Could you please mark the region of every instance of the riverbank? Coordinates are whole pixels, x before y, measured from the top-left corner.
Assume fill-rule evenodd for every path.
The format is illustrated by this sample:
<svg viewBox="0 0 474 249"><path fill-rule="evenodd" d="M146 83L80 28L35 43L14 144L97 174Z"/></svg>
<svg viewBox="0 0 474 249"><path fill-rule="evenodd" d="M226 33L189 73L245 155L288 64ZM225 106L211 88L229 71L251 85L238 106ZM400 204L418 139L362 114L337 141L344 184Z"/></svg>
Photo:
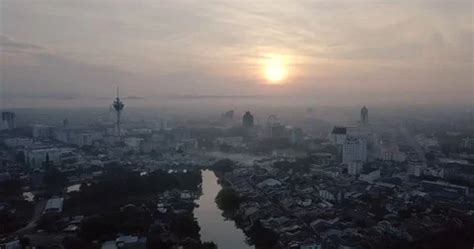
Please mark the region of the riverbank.
<svg viewBox="0 0 474 249"><path fill-rule="evenodd" d="M222 188L222 187L218 182L218 178L214 172L209 170L202 170L202 196L195 202L200 206L194 210L194 214L197 219L198 223L201 228L200 235L201 233L201 241L212 241L218 245L218 248L229 249L253 249L254 247L250 246L246 243L247 239L243 231L239 229L233 221L226 218L222 215L222 210L220 210L215 202L215 198Z"/></svg>

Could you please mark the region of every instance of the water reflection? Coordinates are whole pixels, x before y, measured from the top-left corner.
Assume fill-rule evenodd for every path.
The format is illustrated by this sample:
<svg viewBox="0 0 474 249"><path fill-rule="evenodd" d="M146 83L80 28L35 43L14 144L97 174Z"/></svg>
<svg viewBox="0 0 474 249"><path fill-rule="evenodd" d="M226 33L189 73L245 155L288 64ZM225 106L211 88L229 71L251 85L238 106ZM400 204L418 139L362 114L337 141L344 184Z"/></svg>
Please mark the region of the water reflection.
<svg viewBox="0 0 474 249"><path fill-rule="evenodd" d="M202 173L203 180L202 185L202 195L197 202L199 206L194 212L195 215L201 228L201 241L212 241L217 244L219 249L239 249L254 248L245 243L246 238L243 232L235 226L234 222L230 220L225 220L222 215L222 211L218 208L215 202L215 198L222 187L217 182L217 178L213 172L205 169Z"/></svg>

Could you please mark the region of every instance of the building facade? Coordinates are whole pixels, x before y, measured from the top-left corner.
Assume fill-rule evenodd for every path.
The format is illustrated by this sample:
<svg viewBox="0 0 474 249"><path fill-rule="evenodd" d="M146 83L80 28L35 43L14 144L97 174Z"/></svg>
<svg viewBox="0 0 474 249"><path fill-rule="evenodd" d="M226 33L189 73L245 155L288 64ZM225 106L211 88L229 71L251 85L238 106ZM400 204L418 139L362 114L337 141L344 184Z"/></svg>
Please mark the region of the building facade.
<svg viewBox="0 0 474 249"><path fill-rule="evenodd" d="M356 162L367 162L367 141L365 138L351 137L347 137L344 144L343 149L342 157L343 163Z"/></svg>
<svg viewBox="0 0 474 249"><path fill-rule="evenodd" d="M244 114L244 115L242 119L242 123L243 127L248 128L250 128L254 126L254 118L252 114L248 111Z"/></svg>
<svg viewBox="0 0 474 249"><path fill-rule="evenodd" d="M361 108L360 117L360 121L361 125L367 125L369 124L368 113L368 108L364 106L364 107Z"/></svg>
<svg viewBox="0 0 474 249"><path fill-rule="evenodd" d="M13 112L2 112L2 118L3 128L8 130L15 129L15 113Z"/></svg>

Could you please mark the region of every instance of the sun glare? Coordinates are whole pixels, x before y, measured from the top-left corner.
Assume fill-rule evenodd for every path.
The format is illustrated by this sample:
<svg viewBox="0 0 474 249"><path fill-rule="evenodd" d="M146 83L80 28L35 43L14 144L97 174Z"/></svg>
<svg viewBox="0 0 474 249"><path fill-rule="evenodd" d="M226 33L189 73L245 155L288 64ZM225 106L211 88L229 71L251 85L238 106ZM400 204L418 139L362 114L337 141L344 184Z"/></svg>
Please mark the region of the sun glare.
<svg viewBox="0 0 474 249"><path fill-rule="evenodd" d="M281 55L272 55L267 58L264 65L264 71L265 77L271 85L272 84L280 84L287 76L288 71L287 73L286 63L284 59Z"/></svg>

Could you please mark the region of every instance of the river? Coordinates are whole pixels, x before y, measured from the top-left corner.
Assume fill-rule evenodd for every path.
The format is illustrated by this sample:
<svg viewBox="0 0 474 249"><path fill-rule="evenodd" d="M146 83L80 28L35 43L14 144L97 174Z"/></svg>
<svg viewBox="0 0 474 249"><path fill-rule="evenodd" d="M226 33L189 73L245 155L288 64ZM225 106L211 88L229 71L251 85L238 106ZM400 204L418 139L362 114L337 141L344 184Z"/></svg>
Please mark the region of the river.
<svg viewBox="0 0 474 249"><path fill-rule="evenodd" d="M234 221L226 220L222 215L222 211L217 206L215 202L215 198L222 187L217 182L217 178L213 172L209 170L202 170L202 194L197 203L200 206L194 210L194 214L197 219L198 223L201 228L200 232L202 241L211 241L217 244L219 249L249 249L255 247L245 244L246 237L243 232L243 231L236 227Z"/></svg>

